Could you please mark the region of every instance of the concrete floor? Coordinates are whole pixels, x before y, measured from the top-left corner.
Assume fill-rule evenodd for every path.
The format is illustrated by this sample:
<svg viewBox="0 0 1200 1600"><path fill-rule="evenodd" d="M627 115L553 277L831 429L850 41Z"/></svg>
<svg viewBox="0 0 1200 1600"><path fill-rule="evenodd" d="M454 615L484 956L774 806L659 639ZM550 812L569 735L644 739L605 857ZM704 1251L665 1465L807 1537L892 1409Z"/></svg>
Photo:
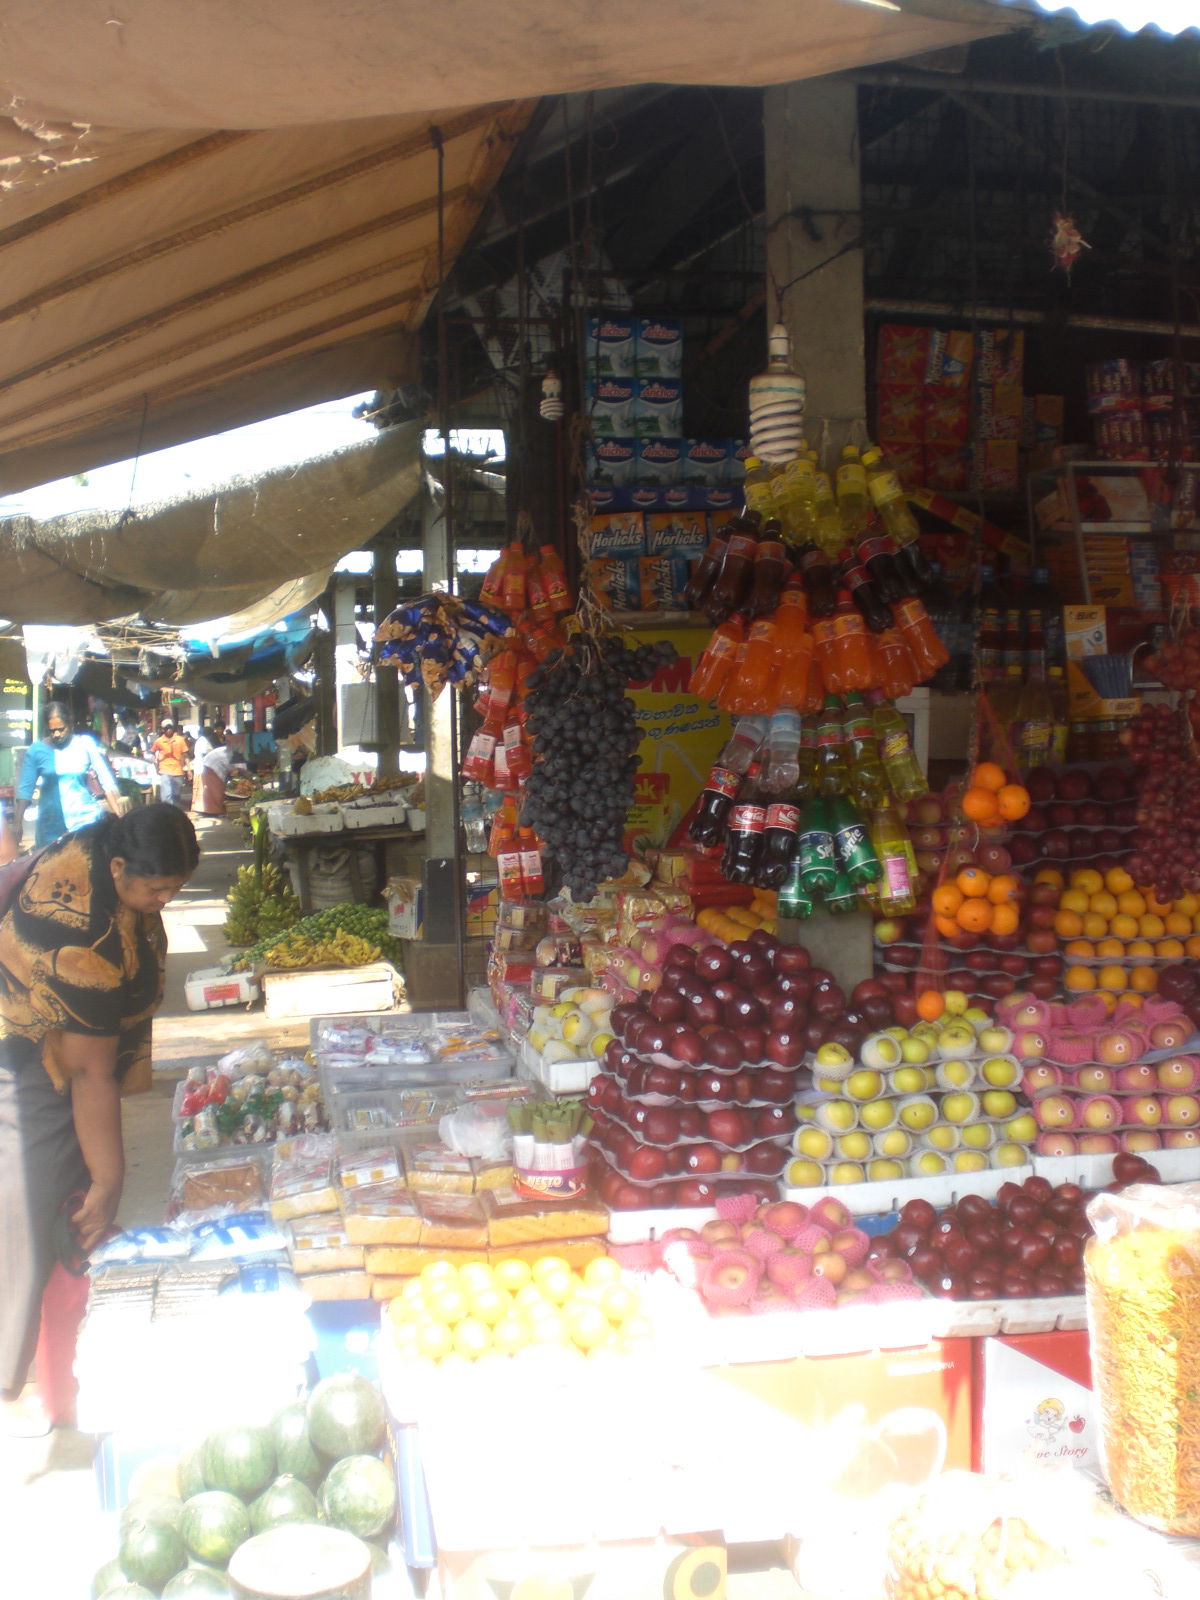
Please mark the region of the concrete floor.
<svg viewBox="0 0 1200 1600"><path fill-rule="evenodd" d="M222 932L224 897L238 866L250 859L241 825L198 819L203 859L192 881L164 915L169 937L165 1002L155 1025L156 1083L151 1092L124 1102L123 1113L127 1171L119 1222L127 1226L160 1222L172 1171L170 1108L176 1081L192 1063L208 1063L243 1042L264 1038L274 1049L304 1051L308 1038L308 1022L268 1023L260 1009L190 1013L185 1005L184 984L189 972L216 964L227 949ZM88 1600L92 1574L116 1552L115 1519L100 1511L93 1468L95 1439L71 1430L58 1430L45 1440L0 1442L0 1527L4 1533L4 1555L0 1567L0 1595L31 1594L42 1600ZM732 1550L728 1600L796 1600L800 1592L773 1545ZM388 1600L405 1600L406 1586L398 1582L388 1586ZM437 1595L436 1576L428 1592L429 1600Z"/></svg>

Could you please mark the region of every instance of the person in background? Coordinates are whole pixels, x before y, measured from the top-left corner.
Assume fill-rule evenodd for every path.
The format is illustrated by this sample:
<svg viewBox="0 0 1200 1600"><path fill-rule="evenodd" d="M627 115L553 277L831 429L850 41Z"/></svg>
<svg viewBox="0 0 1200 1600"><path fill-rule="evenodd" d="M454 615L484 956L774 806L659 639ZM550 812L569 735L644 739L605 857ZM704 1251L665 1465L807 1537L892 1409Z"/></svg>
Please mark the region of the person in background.
<svg viewBox="0 0 1200 1600"><path fill-rule="evenodd" d="M159 795L162 802L187 810L185 774L188 762L188 748L186 740L178 732L173 719L164 718L160 726L160 734L151 747L151 752L159 777Z"/></svg>
<svg viewBox="0 0 1200 1600"><path fill-rule="evenodd" d="M226 731L223 723L217 722L210 729L204 725L200 725L192 750L193 789L192 810L202 814L207 814L203 801L203 781L204 761L213 750L221 748L225 744Z"/></svg>
<svg viewBox="0 0 1200 1600"><path fill-rule="evenodd" d="M107 810L119 816L125 808L114 774L96 740L91 735L72 731L70 711L60 702L50 702L43 715L44 738L31 745L25 755L16 792L14 812L14 836L19 847L22 835L25 813L37 789L38 808L35 841L39 847L97 821Z"/></svg>
<svg viewBox="0 0 1200 1600"><path fill-rule="evenodd" d="M158 803L68 834L37 856L0 919L0 1284L0 1434L34 1436L48 1432L52 1420L22 1395L37 1340L42 1297L54 1263L56 1223L66 1214L82 1253L90 1252L114 1222L123 1187L124 1167L120 1097L151 1088L151 1022L162 1001L166 941L160 912L193 875L200 853L191 821L175 807Z"/></svg>
<svg viewBox="0 0 1200 1600"><path fill-rule="evenodd" d="M204 757L198 769L196 782L200 797L194 807L200 814L212 817L224 816L226 811L226 791L232 764L237 757L237 753L228 742L229 737L224 728L219 728L220 742L214 745Z"/></svg>

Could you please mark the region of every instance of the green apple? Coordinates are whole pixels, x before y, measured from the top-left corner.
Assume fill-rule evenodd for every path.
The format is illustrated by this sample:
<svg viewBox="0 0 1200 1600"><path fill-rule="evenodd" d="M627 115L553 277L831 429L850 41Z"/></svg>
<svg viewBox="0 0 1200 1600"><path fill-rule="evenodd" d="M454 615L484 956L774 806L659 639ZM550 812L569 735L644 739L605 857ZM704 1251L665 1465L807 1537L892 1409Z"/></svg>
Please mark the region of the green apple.
<svg viewBox="0 0 1200 1600"><path fill-rule="evenodd" d="M864 1181L865 1174L862 1166L854 1162L842 1162L835 1165L830 1172L829 1179L831 1185L847 1185Z"/></svg>
<svg viewBox="0 0 1200 1600"><path fill-rule="evenodd" d="M945 1013L952 1017L963 1017L968 1010L970 1005L969 996L963 991L955 989L951 989L944 992L943 997Z"/></svg>
<svg viewBox="0 0 1200 1600"><path fill-rule="evenodd" d="M937 1025L922 1021L913 1026L909 1031L911 1038L919 1038L932 1045L936 1043L940 1031Z"/></svg>
<svg viewBox="0 0 1200 1600"><path fill-rule="evenodd" d="M1028 1150L1023 1146L1016 1143L1005 1141L996 1145L990 1154L991 1165L995 1168L1005 1168L1019 1166L1025 1164L1029 1158Z"/></svg>
<svg viewBox="0 0 1200 1600"><path fill-rule="evenodd" d="M909 1171L913 1176L922 1177L941 1176L947 1169L946 1159L936 1151L926 1150L911 1158L909 1164Z"/></svg>
<svg viewBox="0 0 1200 1600"><path fill-rule="evenodd" d="M969 1024L962 1021L954 1021L944 1027L939 1037L938 1050L943 1061L951 1059L962 1059L972 1056L976 1049L976 1039L974 1031Z"/></svg>
<svg viewBox="0 0 1200 1600"><path fill-rule="evenodd" d="M882 1030L882 1031L902 1043L909 1035L909 1030L902 1025L894 1024Z"/></svg>
<svg viewBox="0 0 1200 1600"><path fill-rule="evenodd" d="M880 1070L885 1070L899 1064L903 1060L901 1043L887 1033L877 1033L864 1040L860 1052L860 1059L864 1067Z"/></svg>
<svg viewBox="0 0 1200 1600"><path fill-rule="evenodd" d="M908 1064L917 1066L924 1065L930 1058L931 1048L926 1039L912 1036L901 1042L900 1050L903 1061Z"/></svg>
<svg viewBox="0 0 1200 1600"><path fill-rule="evenodd" d="M937 1111L932 1101L922 1096L902 1102L899 1112L899 1121L911 1131L920 1132L931 1126L937 1120Z"/></svg>
<svg viewBox="0 0 1200 1600"><path fill-rule="evenodd" d="M973 1064L961 1059L951 1059L942 1064L940 1076L945 1087L962 1089L967 1087L973 1082L975 1074Z"/></svg>
<svg viewBox="0 0 1200 1600"><path fill-rule="evenodd" d="M815 1053L815 1065L824 1076L841 1078L846 1077L854 1065L854 1059L850 1052L842 1045L832 1041L828 1041L820 1046Z"/></svg>
<svg viewBox="0 0 1200 1600"><path fill-rule="evenodd" d="M895 1106L889 1099L877 1098L863 1104L860 1110L860 1122L862 1126L873 1131L879 1131L890 1127L895 1119Z"/></svg>
<svg viewBox="0 0 1200 1600"><path fill-rule="evenodd" d="M797 1154L814 1161L822 1161L827 1159L833 1154L834 1140L830 1133L820 1127L807 1126L798 1130L794 1137L794 1147Z"/></svg>
<svg viewBox="0 0 1200 1600"><path fill-rule="evenodd" d="M836 1142L837 1155L843 1161L861 1162L869 1158L873 1152L870 1135L857 1129L841 1137Z"/></svg>
<svg viewBox="0 0 1200 1600"><path fill-rule="evenodd" d="M943 1096L941 1106L942 1114L948 1122L962 1125L978 1115L978 1104L977 1097L971 1093L955 1092Z"/></svg>
<svg viewBox="0 0 1200 1600"><path fill-rule="evenodd" d="M1002 1055L993 1055L983 1062L980 1069L983 1079L993 1088L999 1090L1009 1089L1016 1081L1020 1070L1013 1060Z"/></svg>
<svg viewBox="0 0 1200 1600"><path fill-rule="evenodd" d="M913 1144L912 1137L905 1129L892 1128L875 1135L872 1146L879 1157L895 1159L907 1157L911 1153Z"/></svg>
<svg viewBox="0 0 1200 1600"><path fill-rule="evenodd" d="M969 1007L963 1014L963 1020L968 1021L977 1033L982 1029L991 1025L992 1019L987 1012L977 1007Z"/></svg>
<svg viewBox="0 0 1200 1600"><path fill-rule="evenodd" d="M904 1168L900 1161L889 1159L874 1159L867 1164L866 1171L868 1180L877 1182L884 1181L894 1181L904 1177Z"/></svg>
<svg viewBox="0 0 1200 1600"><path fill-rule="evenodd" d="M891 1075L891 1087L899 1094L908 1095L919 1093L926 1087L925 1076L918 1066L897 1068Z"/></svg>
<svg viewBox="0 0 1200 1600"><path fill-rule="evenodd" d="M826 1094L840 1095L843 1088L843 1080L839 1078L831 1078L817 1075L814 1079L814 1086Z"/></svg>
<svg viewBox="0 0 1200 1600"><path fill-rule="evenodd" d="M960 1131L957 1127L939 1123L928 1128L923 1135L924 1140L927 1145L939 1151L950 1152L959 1148L961 1141Z"/></svg>
<svg viewBox="0 0 1200 1600"><path fill-rule="evenodd" d="M967 1147L983 1150L990 1149L995 1141L995 1130L989 1125L985 1123L970 1123L961 1129L961 1144Z"/></svg>
<svg viewBox="0 0 1200 1600"><path fill-rule="evenodd" d="M883 1087L883 1081L879 1072L872 1070L858 1070L850 1075L845 1081L843 1088L846 1095L853 1100L861 1102L873 1099L880 1094Z"/></svg>
<svg viewBox="0 0 1200 1600"><path fill-rule="evenodd" d="M818 1111L818 1121L821 1126L834 1133L839 1134L850 1131L857 1124L857 1108L846 1100L832 1100L821 1106Z"/></svg>
<svg viewBox="0 0 1200 1600"><path fill-rule="evenodd" d="M953 1161L954 1171L962 1173L972 1173L987 1169L988 1161L986 1154L977 1150L962 1150L955 1154Z"/></svg>
<svg viewBox="0 0 1200 1600"><path fill-rule="evenodd" d="M1003 1131L1007 1140L1027 1145L1034 1143L1038 1133L1038 1124L1032 1112L1023 1112L1006 1124Z"/></svg>
<svg viewBox="0 0 1200 1600"><path fill-rule="evenodd" d="M593 1057L599 1060L604 1056L607 1046L615 1036L609 1032L599 1032L594 1034L589 1044L589 1050Z"/></svg>
<svg viewBox="0 0 1200 1600"><path fill-rule="evenodd" d="M549 1037L544 1027L535 1026L530 1028L527 1038L532 1049L540 1054L544 1049Z"/></svg>
<svg viewBox="0 0 1200 1600"><path fill-rule="evenodd" d="M792 1187L806 1187L821 1186L824 1182L825 1174L822 1166L812 1160L798 1159L792 1161L786 1169L786 1184Z"/></svg>
<svg viewBox="0 0 1200 1600"><path fill-rule="evenodd" d="M1015 1112L1017 1103L1015 1096L1006 1089L991 1089L982 1094L982 1106L984 1114L989 1117L1009 1117Z"/></svg>
<svg viewBox="0 0 1200 1600"><path fill-rule="evenodd" d="M1013 1037L1010 1029L994 1024L981 1030L978 1036L979 1048L989 1054L1003 1054L1009 1051Z"/></svg>

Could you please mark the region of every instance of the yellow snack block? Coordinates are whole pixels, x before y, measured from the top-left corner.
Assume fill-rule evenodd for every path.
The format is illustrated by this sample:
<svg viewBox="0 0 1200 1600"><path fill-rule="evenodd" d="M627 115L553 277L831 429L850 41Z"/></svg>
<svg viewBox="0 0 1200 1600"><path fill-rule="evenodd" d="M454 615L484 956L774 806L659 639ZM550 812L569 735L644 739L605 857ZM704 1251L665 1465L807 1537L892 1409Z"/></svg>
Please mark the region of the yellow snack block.
<svg viewBox="0 0 1200 1600"><path fill-rule="evenodd" d="M488 1246L530 1243L555 1243L560 1240L606 1235L609 1224L608 1212L603 1206L582 1202L547 1204L519 1196L510 1188L491 1191L480 1197L487 1220Z"/></svg>
<svg viewBox="0 0 1200 1600"><path fill-rule="evenodd" d="M488 1224L481 1204L474 1196L421 1194L416 1198L422 1221L420 1244L434 1249L485 1249L488 1242Z"/></svg>
<svg viewBox="0 0 1200 1600"><path fill-rule="evenodd" d="M345 1301L370 1299L372 1295L372 1280L365 1271L341 1271L315 1274L305 1279L305 1290L313 1301Z"/></svg>
<svg viewBox="0 0 1200 1600"><path fill-rule="evenodd" d="M403 1185L398 1184L346 1195L343 1202L345 1235L350 1243L364 1246L387 1245L414 1245L420 1241L421 1218L414 1201Z"/></svg>

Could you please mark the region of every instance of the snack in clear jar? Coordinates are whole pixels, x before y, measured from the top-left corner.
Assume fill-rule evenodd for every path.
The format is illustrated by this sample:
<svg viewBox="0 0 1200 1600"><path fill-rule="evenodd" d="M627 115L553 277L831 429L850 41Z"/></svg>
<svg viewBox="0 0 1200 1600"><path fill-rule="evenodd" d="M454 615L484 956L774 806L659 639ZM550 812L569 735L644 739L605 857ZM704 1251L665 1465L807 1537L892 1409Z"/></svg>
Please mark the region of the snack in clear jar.
<svg viewBox="0 0 1200 1600"><path fill-rule="evenodd" d="M966 1473L952 1472L944 1475L894 1521L889 1541L885 1590L886 1600L1017 1600L1021 1585L1034 1575L1068 1567L1062 1546L1051 1542L1038 1528L1036 1491L1031 1492L1029 1508L1013 1485Z"/></svg>

